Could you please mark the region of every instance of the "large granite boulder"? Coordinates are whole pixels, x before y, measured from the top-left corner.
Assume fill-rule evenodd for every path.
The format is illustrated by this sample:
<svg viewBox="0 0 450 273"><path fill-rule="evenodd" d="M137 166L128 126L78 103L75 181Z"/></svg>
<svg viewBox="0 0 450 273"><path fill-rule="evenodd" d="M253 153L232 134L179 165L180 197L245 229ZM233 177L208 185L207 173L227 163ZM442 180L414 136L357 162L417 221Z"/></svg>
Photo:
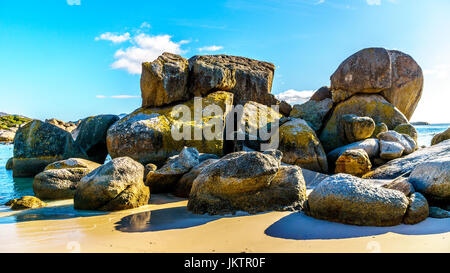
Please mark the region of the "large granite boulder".
<svg viewBox="0 0 450 273"><path fill-rule="evenodd" d="M338 147L348 144L346 140L339 136L343 136L342 131L341 120L344 115L351 114L363 117L369 117L373 119L375 123L385 123L390 130L394 129L397 125L408 122L407 121L406 117L396 108L380 95L374 94L359 94L353 96L347 100L336 105L330 117L320 135L320 139L326 151L330 151Z"/></svg>
<svg viewBox="0 0 450 273"><path fill-rule="evenodd" d="M412 194L411 194L410 198L409 196L410 203L406 212L405 216L403 220L405 224L416 224L423 221L428 217L429 213L429 206L426 198L421 194L417 192Z"/></svg>
<svg viewBox="0 0 450 273"><path fill-rule="evenodd" d="M342 116L340 120L342 128L339 130L342 135L339 138L344 139L349 143L351 143L366 139L371 137L375 129L375 123L372 118L368 117L361 117L351 114L347 114Z"/></svg>
<svg viewBox="0 0 450 273"><path fill-rule="evenodd" d="M348 58L342 63L331 77L331 85L333 101L338 102L342 101L358 93L380 93L392 104L396 107L405 115L407 119L410 119L420 99L423 88L423 74L421 69L411 56L396 50L387 50L383 48L366 48L354 54Z"/></svg>
<svg viewBox="0 0 450 273"><path fill-rule="evenodd" d="M382 122L375 124L375 128L372 134L371 138L377 138L378 134L389 131L389 130L386 124Z"/></svg>
<svg viewBox="0 0 450 273"><path fill-rule="evenodd" d="M398 177L404 174L408 174L419 165L425 162L437 159L444 159L450 157L450 140L448 140L436 145L417 150L413 153L408 155L401 158L395 159L379 167L365 175L364 178L383 179L393 179Z"/></svg>
<svg viewBox="0 0 450 273"><path fill-rule="evenodd" d="M401 134L405 134L411 137L417 144L418 137L418 133L416 129L413 125L409 123L404 123L406 124L401 124L395 127L394 130L395 131Z"/></svg>
<svg viewBox="0 0 450 273"><path fill-rule="evenodd" d="M203 170L203 169L211 164L216 162L219 159L215 159L211 158L205 160L194 167L188 172L186 173L176 182L173 193L175 196L184 198L188 198L194 181L200 174Z"/></svg>
<svg viewBox="0 0 450 273"><path fill-rule="evenodd" d="M411 183L408 182L409 178L405 177L400 177L398 178L393 180L383 185L384 188L395 190L399 191L403 193L407 196L409 196L416 191L415 190Z"/></svg>
<svg viewBox="0 0 450 273"><path fill-rule="evenodd" d="M352 150L356 150L361 149L365 151L369 157L369 158L373 158L378 156L380 150L379 145L379 139L370 138L365 140L364 140L350 144L337 148L333 150L327 154L328 162L331 163L335 162L338 158L341 155L345 152Z"/></svg>
<svg viewBox="0 0 450 273"><path fill-rule="evenodd" d="M112 211L130 209L145 205L148 203L150 192L148 187L144 185L143 177L144 171L144 167L139 163L128 157L120 157L112 160L93 171L81 179L74 196L74 205L75 209L86 210L91 210Z"/></svg>
<svg viewBox="0 0 450 273"><path fill-rule="evenodd" d="M49 123L46 123L38 120L34 120L21 127L17 132L14 141L14 158L13 177L31 177L42 171L47 165L53 162L70 158L89 158L85 152L73 139L70 133Z"/></svg>
<svg viewBox="0 0 450 273"><path fill-rule="evenodd" d="M450 128L447 129L447 130L441 133L439 133L432 137L431 145L435 145L441 143L443 141L450 139Z"/></svg>
<svg viewBox="0 0 450 273"><path fill-rule="evenodd" d="M322 181L310 194L308 198L308 205L307 214L313 217L320 219L348 224L368 226L392 226L401 224L409 203L408 198L401 192L376 186L373 184L353 176L345 174L337 174Z"/></svg>
<svg viewBox="0 0 450 273"><path fill-rule="evenodd" d="M283 162L288 164L295 165L311 170L321 172L328 172L328 167L327 158L322 146L316 134L303 119L292 119L279 127L279 150L283 152Z"/></svg>
<svg viewBox="0 0 450 273"><path fill-rule="evenodd" d="M41 208L47 206L47 204L39 199L39 198L32 196L24 196L19 198L13 199L8 201L5 205L8 206L13 210L34 209Z"/></svg>
<svg viewBox="0 0 450 273"><path fill-rule="evenodd" d="M151 193L164 193L173 192L177 182L184 174L188 172L194 167L199 164L199 153L196 148L192 148L184 147L179 155L174 156L170 158L166 164L159 169L149 172L146 177L145 184L150 187Z"/></svg>
<svg viewBox="0 0 450 273"><path fill-rule="evenodd" d="M368 155L366 151L361 149L357 149L351 150L346 151L339 156L335 163L335 173L344 173L349 174L360 177L371 170L372 165Z"/></svg>
<svg viewBox="0 0 450 273"><path fill-rule="evenodd" d="M189 65L187 59L175 54L169 53L164 53L152 62L146 62L142 63L142 71L140 83L142 99L142 107L150 107L161 106L175 102L189 99L192 95L188 93L187 87L189 71Z"/></svg>
<svg viewBox="0 0 450 273"><path fill-rule="evenodd" d="M401 157L404 152L405 149L400 143L391 141L387 141L381 140L380 143L380 158L387 160L390 160L395 159Z"/></svg>
<svg viewBox="0 0 450 273"><path fill-rule="evenodd" d="M107 145L110 156L113 158L128 156L138 161L143 164L153 163L161 166L169 157L177 154L182 150L184 146L195 147L199 152L208 153L219 155L223 155L223 129L217 128L216 124L223 125L220 127L225 127L226 118L232 104L233 98L233 94L227 92L219 91L210 94L206 97L192 100L184 103L184 107L190 110L190 117L183 114L177 115L179 109L183 110L175 106L169 106L161 108L140 108L118 121L108 130L107 137ZM180 133L180 127L183 131L188 133L186 138L175 139L172 133L172 129ZM221 113L207 112L205 107L209 106L213 107L216 105L221 109ZM194 103L201 103L203 106L201 113L194 113ZM210 130L214 136L211 140L203 137ZM191 133L200 132L201 140L195 140L196 135ZM187 122L181 119L187 117ZM196 120L195 115L201 117Z"/></svg>
<svg viewBox="0 0 450 273"><path fill-rule="evenodd" d="M414 168L409 177L409 181L417 191L423 194L432 202L439 204L450 205L450 155L445 157L437 158L423 163Z"/></svg>
<svg viewBox="0 0 450 273"><path fill-rule="evenodd" d="M410 154L416 150L417 148L417 144L414 140L413 138L408 135L404 134L401 134L395 131L389 131L378 134L378 139L381 141L389 142L393 142L399 144L403 147L403 154L406 155Z"/></svg>
<svg viewBox="0 0 450 273"><path fill-rule="evenodd" d="M42 199L68 199L73 198L78 185L81 179L89 173L100 166L100 164L87 160L78 158L71 158L69 159L55 162L47 166L44 171L36 175L33 182L33 190L36 196Z"/></svg>
<svg viewBox="0 0 450 273"><path fill-rule="evenodd" d="M300 118L306 121L314 131L319 131L322 126L324 118L331 109L333 105L331 98L326 98L320 101L310 100L307 102L300 105L294 105L292 110L290 113L290 117L296 118Z"/></svg>
<svg viewBox="0 0 450 273"><path fill-rule="evenodd" d="M224 55L197 55L189 59L190 74L189 85L189 93L193 94L196 96L202 96L206 95L212 91L219 90L229 91L234 94L234 103L243 105L249 101L254 101L269 106L275 104L276 99L270 94L271 90L275 67L273 64L243 57Z"/></svg>
<svg viewBox="0 0 450 273"><path fill-rule="evenodd" d="M238 152L229 154L204 168L198 177L193 182L188 204L188 209L196 213L222 214L233 213L239 210L254 213L269 210L296 209L301 208L306 198L306 188L300 168L293 166L279 166L282 155L279 151L271 150L263 153L257 152Z"/></svg>
<svg viewBox="0 0 450 273"><path fill-rule="evenodd" d="M90 160L91 160L100 164L103 164L108 154L106 143L106 138L107 132L111 125L112 125L119 120L119 117L115 115L98 115L83 119L78 126L72 133L73 139L74 137L76 143L85 150Z"/></svg>
<svg viewBox="0 0 450 273"><path fill-rule="evenodd" d="M324 100L328 98L328 99L332 99L332 94L330 88L326 86L324 86L315 91L314 93L311 97L310 100L316 101L320 101Z"/></svg>

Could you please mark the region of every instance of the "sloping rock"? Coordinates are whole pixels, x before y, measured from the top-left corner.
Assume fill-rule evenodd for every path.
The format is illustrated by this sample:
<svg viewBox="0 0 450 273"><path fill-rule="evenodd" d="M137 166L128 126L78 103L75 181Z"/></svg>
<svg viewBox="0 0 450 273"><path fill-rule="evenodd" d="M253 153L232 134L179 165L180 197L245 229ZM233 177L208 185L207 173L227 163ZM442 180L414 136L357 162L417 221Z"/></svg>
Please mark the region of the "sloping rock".
<svg viewBox="0 0 450 273"><path fill-rule="evenodd" d="M338 137L342 135L341 131L340 121L345 114L353 114L359 116L372 118L375 123L385 123L389 129L394 129L397 125L408 122L407 121L406 117L391 104L385 100L382 96L374 94L371 95L367 94L353 95L351 98L336 105L330 117L320 135L320 139L326 151L330 151L338 147L348 144L344 139Z"/></svg>
<svg viewBox="0 0 450 273"><path fill-rule="evenodd" d="M441 143L443 141L450 139L450 128L447 129L447 130L441 133L437 134L432 138L431 145L435 145Z"/></svg>
<svg viewBox="0 0 450 273"><path fill-rule="evenodd" d="M369 157L365 151L361 149L357 149L355 150L349 150L341 154L337 160L335 164L336 165L335 169L335 173L344 173L349 174L360 177L366 173L369 172L372 166Z"/></svg>
<svg viewBox="0 0 450 273"><path fill-rule="evenodd" d="M397 133L396 131L387 131L389 132L385 132L378 134L378 138L380 141L393 142L400 144L404 149L402 154L406 155L410 154L413 152L417 149L417 145L415 141L409 135Z"/></svg>
<svg viewBox="0 0 450 273"><path fill-rule="evenodd" d="M380 157L383 159L390 160L395 159L401 157L404 152L405 148L399 143L397 142L380 140Z"/></svg>
<svg viewBox="0 0 450 273"><path fill-rule="evenodd" d="M277 151L269 151L264 153L254 152L239 152L230 154L207 166L194 181L189 198L188 209L196 213L223 214L241 210L253 213L270 210L297 209L301 208L306 198L306 189L300 167L292 166L280 166L281 153Z"/></svg>
<svg viewBox="0 0 450 273"><path fill-rule="evenodd" d="M321 101L328 98L331 99L332 97L331 91L329 87L325 86L324 86L320 88L311 96L310 100L317 101Z"/></svg>
<svg viewBox="0 0 450 273"><path fill-rule="evenodd" d="M188 172L194 167L199 164L199 154L197 150L193 148L184 147L179 155L170 158L166 164L159 169L149 172L146 177L145 184L150 187L151 193L156 193L173 192L176 183L184 174Z"/></svg>
<svg viewBox="0 0 450 273"><path fill-rule="evenodd" d="M178 109L171 106L160 108L142 108L138 109L129 115L116 122L108 131L107 136L107 145L109 153L112 158L124 156L128 156L138 161L143 164L153 163L158 165L164 163L169 157L177 154L182 150L184 146L195 147L199 152L223 155L223 143L222 130L217 129L215 125L220 122L225 128L225 121L233 100L233 94L228 92L218 91L196 101L203 103L203 109L210 105L216 105L221 108L222 114L212 112L210 115L203 111L203 118L198 120L194 118L194 99L183 104L190 109L191 115L187 122L182 122L183 114L175 117L171 115ZM177 129L177 125L187 133L191 140L182 137L178 140L174 139L172 132L172 127ZM195 140L193 132L197 130L204 135L206 131L211 131L216 138L209 140L204 137L199 140Z"/></svg>
<svg viewBox="0 0 450 273"><path fill-rule="evenodd" d="M410 173L415 167L422 163L432 160L442 158L448 158L450 155L450 140L448 140L436 145L418 150L411 154L404 157L393 160L365 175L364 178L383 179L393 179L404 174Z"/></svg>
<svg viewBox="0 0 450 273"><path fill-rule="evenodd" d="M361 117L351 114L347 114L342 116L341 121L340 119L342 128L339 130L342 134L339 138L346 139L347 143L351 143L366 139L372 136L375 129L375 123L372 118L368 117Z"/></svg>
<svg viewBox="0 0 450 273"><path fill-rule="evenodd" d="M417 144L418 133L414 126L413 125L409 123L404 123L406 124L401 124L395 127L394 130L395 131L401 134L405 134L411 137Z"/></svg>
<svg viewBox="0 0 450 273"><path fill-rule="evenodd" d="M409 196L416 191L415 190L411 183L408 182L409 179L406 177L400 177L382 186L385 188L399 191L403 193L407 196Z"/></svg>
<svg viewBox="0 0 450 273"><path fill-rule="evenodd" d="M439 219L446 218L450 218L450 211L445 210L438 207L429 207L429 217L436 218L441 218Z"/></svg>
<svg viewBox="0 0 450 273"><path fill-rule="evenodd" d="M378 187L361 179L345 174L338 174L324 180L312 191L308 198L308 204L309 208L306 212L311 216L320 219L348 224L370 226L391 226L401 224L409 203L408 198L402 193L398 191L386 189L382 187Z"/></svg>
<svg viewBox="0 0 450 273"><path fill-rule="evenodd" d="M34 209L44 207L48 204L33 196L24 196L19 198L13 199L9 201L4 205L9 206L10 206L12 210Z"/></svg>
<svg viewBox="0 0 450 273"><path fill-rule="evenodd" d="M183 175L176 183L173 193L175 196L184 198L188 198L194 181L203 170L203 169L211 164L216 162L219 159L207 159L194 167L188 172Z"/></svg>
<svg viewBox="0 0 450 273"><path fill-rule="evenodd" d="M234 103L244 105L247 101L252 101L267 105L274 105L274 96L270 95L275 67L272 63L259 61L247 58L227 55L205 55L201 56L197 55L189 59L190 74L189 91L196 96L204 96L212 91L219 90L229 91L234 94Z"/></svg>
<svg viewBox="0 0 450 273"><path fill-rule="evenodd" d="M162 106L173 102L186 100L192 97L188 92L187 87L189 71L189 65L187 59L175 54L165 52L155 60L152 62L146 62L142 63L142 71L140 83L142 99L142 107L153 107Z"/></svg>
<svg viewBox="0 0 450 273"><path fill-rule="evenodd" d="M66 199L73 198L78 185L81 179L89 173L101 165L84 159L74 158L55 162L47 166L44 171L36 175L33 182L33 190L36 196L42 199Z"/></svg>
<svg viewBox="0 0 450 273"><path fill-rule="evenodd" d="M313 130L318 131L322 126L323 121L328 112L332 109L333 103L331 99L327 98L320 101L311 100L303 104L299 105L294 105L293 109L290 114L290 117L296 118L300 118L306 121L310 126Z"/></svg>
<svg viewBox="0 0 450 273"><path fill-rule="evenodd" d="M412 194L409 198L410 199L410 203L403 220L405 224L411 224L409 225L416 224L420 222L421 222L427 218L429 214L429 208L428 203L425 197L421 194L416 192Z"/></svg>
<svg viewBox="0 0 450 273"><path fill-rule="evenodd" d="M72 133L76 143L82 147L86 152L89 157L89 159L100 164L103 164L108 154L106 143L106 139L107 131L110 127L114 123L119 120L119 117L115 115L98 115L83 119L76 129Z"/></svg>
<svg viewBox="0 0 450 273"><path fill-rule="evenodd" d="M143 181L144 167L139 163L128 157L122 157L113 159L82 178L79 184L74 197L74 205L75 209L86 210L93 210L110 211L130 209L145 205L147 204L150 196L149 188L145 186Z"/></svg>
<svg viewBox="0 0 450 273"><path fill-rule="evenodd" d="M417 191L425 195L432 203L434 202L440 204L450 204L450 155L445 157L437 158L423 163L414 168L409 177L409 181Z"/></svg>
<svg viewBox="0 0 450 273"><path fill-rule="evenodd" d="M347 151L361 149L365 151L368 154L369 158L373 158L377 156L378 156L380 150L379 145L379 140L377 139L372 138L368 139L357 142L340 147L335 149L327 154L328 162L335 162L341 154L342 154Z"/></svg>
<svg viewBox="0 0 450 273"><path fill-rule="evenodd" d="M33 120L18 130L14 142L14 160L13 177L31 177L42 171L47 165L53 162L70 158L89 158L84 151L79 145L75 143L70 133L51 124L37 120Z"/></svg>
<svg viewBox="0 0 450 273"><path fill-rule="evenodd" d="M283 152L283 162L288 164L295 165L311 170L321 172L328 172L328 165L326 155L318 138L314 131L308 125L303 119L293 119L285 123L279 127L279 150Z"/></svg>

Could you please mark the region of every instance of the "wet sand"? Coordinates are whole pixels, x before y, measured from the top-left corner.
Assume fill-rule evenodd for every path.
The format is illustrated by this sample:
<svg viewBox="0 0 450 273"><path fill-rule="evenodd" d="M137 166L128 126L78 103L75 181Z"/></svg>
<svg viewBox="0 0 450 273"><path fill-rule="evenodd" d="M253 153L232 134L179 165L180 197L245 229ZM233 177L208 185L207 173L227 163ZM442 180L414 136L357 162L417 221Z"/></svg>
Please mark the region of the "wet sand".
<svg viewBox="0 0 450 273"><path fill-rule="evenodd" d="M214 252L218 253L229 252L292 252L296 253L305 252L450 252L450 219L428 219L420 224L412 226L404 225L393 227L360 227L328 222L314 219L297 212L271 212L252 215L241 213L223 216L193 215L186 210L187 200L164 195L152 195L151 204L137 209L111 213L83 212L74 211L70 200L55 202L36 213L31 210L24 212L0 212L0 252Z"/></svg>

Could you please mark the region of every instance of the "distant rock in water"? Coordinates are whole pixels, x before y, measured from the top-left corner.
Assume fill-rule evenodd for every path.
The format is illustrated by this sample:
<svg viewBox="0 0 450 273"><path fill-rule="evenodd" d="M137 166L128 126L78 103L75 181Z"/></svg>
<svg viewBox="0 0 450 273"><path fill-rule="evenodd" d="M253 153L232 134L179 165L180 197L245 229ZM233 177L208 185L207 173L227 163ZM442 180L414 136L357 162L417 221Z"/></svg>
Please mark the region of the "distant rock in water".
<svg viewBox="0 0 450 273"><path fill-rule="evenodd" d="M424 122L418 121L420 122L411 122L412 125L432 125L428 122Z"/></svg>

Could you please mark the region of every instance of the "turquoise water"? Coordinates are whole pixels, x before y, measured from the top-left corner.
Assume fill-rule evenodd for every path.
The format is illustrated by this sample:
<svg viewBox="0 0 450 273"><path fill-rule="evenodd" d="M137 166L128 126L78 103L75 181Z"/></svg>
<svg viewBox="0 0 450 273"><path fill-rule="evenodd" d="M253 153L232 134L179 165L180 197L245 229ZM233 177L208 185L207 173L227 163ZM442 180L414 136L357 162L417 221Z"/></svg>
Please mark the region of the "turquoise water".
<svg viewBox="0 0 450 273"><path fill-rule="evenodd" d="M8 200L27 195L34 195L32 188L33 178L13 178L12 171L6 171L5 166L7 161L13 154L13 145L4 145L0 144L0 212L9 209L4 205ZM431 125L424 125L416 126L419 135L418 138L418 144L421 145L429 146L432 138L435 134L443 131L450 127L450 124L435 124ZM67 213L72 215L77 213L72 209L67 208Z"/></svg>

